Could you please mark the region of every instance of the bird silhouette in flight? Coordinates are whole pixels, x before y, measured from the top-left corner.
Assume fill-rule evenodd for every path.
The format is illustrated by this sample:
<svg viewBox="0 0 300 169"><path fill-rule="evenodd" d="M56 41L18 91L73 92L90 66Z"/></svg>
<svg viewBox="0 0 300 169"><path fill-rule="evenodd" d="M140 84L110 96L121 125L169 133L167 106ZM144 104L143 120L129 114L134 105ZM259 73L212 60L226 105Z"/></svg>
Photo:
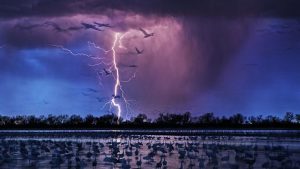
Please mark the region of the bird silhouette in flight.
<svg viewBox="0 0 300 169"><path fill-rule="evenodd" d="M148 38L155 35L153 34L155 33L149 33L143 29L141 28L138 29L144 34L144 38Z"/></svg>
<svg viewBox="0 0 300 169"><path fill-rule="evenodd" d="M104 68L103 70L105 74L106 76L107 74L107 76L111 74L112 73L108 70Z"/></svg>
<svg viewBox="0 0 300 169"><path fill-rule="evenodd" d="M91 29L99 31L103 31L102 30L98 28L94 25L82 22L81 24L83 25L85 29Z"/></svg>
<svg viewBox="0 0 300 169"><path fill-rule="evenodd" d="M113 93L112 97L115 99L121 99L121 96L119 95L114 95Z"/></svg>
<svg viewBox="0 0 300 169"><path fill-rule="evenodd" d="M128 67L133 68L137 68L139 66L135 65L128 65Z"/></svg>
<svg viewBox="0 0 300 169"><path fill-rule="evenodd" d="M110 28L113 27L109 24L96 22L92 22L99 27L106 27Z"/></svg>
<svg viewBox="0 0 300 169"><path fill-rule="evenodd" d="M138 55L142 54L144 50L139 50L136 46L135 48L136 52Z"/></svg>

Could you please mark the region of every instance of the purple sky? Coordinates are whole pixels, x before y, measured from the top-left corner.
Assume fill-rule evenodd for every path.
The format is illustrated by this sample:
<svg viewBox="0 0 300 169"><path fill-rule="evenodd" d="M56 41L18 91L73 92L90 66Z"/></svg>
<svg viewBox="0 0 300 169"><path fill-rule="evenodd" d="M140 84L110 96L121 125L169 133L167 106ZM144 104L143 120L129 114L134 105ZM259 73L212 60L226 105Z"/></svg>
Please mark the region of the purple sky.
<svg viewBox="0 0 300 169"><path fill-rule="evenodd" d="M165 0L135 1L131 0L117 1L100 0L74 1L27 0L29 1L4 0L0 7L0 114L8 115L31 114L39 115L56 114L88 114L101 115L107 113L109 106L103 108L104 104L110 99L113 91L114 80L112 76L103 76L100 86L95 69L101 71L108 66L90 67L98 62L83 56L74 56L51 45L61 45L75 52L104 57L106 61L111 61L112 56L89 46L88 42L92 42L106 49L111 47L116 32L127 35L122 39L122 47L117 47L117 60L121 73L121 79L126 80L136 72L136 77L129 82L121 84L131 105L127 113L123 104L123 117L143 113L154 116L159 113L191 111L193 115L200 115L206 112L214 112L219 115L230 115L238 112L247 115L276 115L281 116L288 111L298 113L300 109L300 57L300 14L295 7L299 2L291 0L283 4L279 1L257 0L247 0L242 4L235 0L226 3L191 0L188 4L177 0ZM84 27L82 23L94 25L93 22L107 23L113 26L102 31ZM138 29L140 27L150 32L154 32L154 36L146 39ZM136 54L135 47L145 50L140 56ZM130 68L125 65L137 65L137 68Z"/></svg>

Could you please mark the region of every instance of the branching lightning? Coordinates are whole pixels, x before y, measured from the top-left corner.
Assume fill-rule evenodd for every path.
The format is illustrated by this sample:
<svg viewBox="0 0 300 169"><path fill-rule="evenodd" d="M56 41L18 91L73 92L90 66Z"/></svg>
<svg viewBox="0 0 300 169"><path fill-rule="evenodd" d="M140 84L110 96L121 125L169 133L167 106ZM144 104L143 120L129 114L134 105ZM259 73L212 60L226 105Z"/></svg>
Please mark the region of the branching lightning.
<svg viewBox="0 0 300 169"><path fill-rule="evenodd" d="M117 67L116 54L115 47L119 38L120 33L116 33L115 36L115 38L111 49L112 51L113 60L113 64L116 74L114 89L114 94L111 101L113 105L117 108L117 113L118 119L118 121L121 115L121 111L122 112L120 104L116 102L115 98L118 96L118 89L120 89L120 75L118 65Z"/></svg>
<svg viewBox="0 0 300 169"><path fill-rule="evenodd" d="M118 122L122 114L122 108L120 100L122 100L124 103L126 109L126 113L130 113L130 106L129 102L132 100L128 100L127 101L125 92L122 87L122 83L130 82L131 80L135 78L136 74L136 72L132 73L134 74L126 80L122 80L121 77L121 73L118 65L117 56L117 48L127 49L126 48L122 43L122 39L129 33L127 32L122 34L118 32L114 34L114 39L111 48L107 50L97 45L93 42L88 42L88 46L97 49L101 51L106 55L110 53L111 53L112 57L111 61L107 61L107 57L99 56L95 56L90 54L84 53L79 53L72 51L72 50L60 45L50 45L52 46L61 49L61 50L70 54L74 56L83 56L93 60L97 62L89 65L90 67L105 66L104 71L104 72L99 73L97 70L97 77L101 84L103 74L106 73L106 75L111 74L114 80L114 84L112 97L108 102L104 104L103 108L105 108L109 103L110 105L110 110L113 106L116 110L115 114L118 116Z"/></svg>

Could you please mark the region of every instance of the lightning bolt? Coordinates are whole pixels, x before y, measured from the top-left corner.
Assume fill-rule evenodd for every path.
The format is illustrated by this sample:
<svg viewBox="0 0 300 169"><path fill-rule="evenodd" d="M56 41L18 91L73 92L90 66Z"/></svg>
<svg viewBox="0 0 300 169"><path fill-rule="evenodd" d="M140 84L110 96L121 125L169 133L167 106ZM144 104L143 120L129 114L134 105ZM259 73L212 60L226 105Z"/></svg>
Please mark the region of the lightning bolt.
<svg viewBox="0 0 300 169"><path fill-rule="evenodd" d="M120 80L120 76L119 69L117 65L116 56L116 52L115 48L120 35L121 34L117 33L116 32L115 37L111 50L112 50L113 62L113 64L116 74L114 89L114 94L111 101L113 105L117 108L117 112L118 120L119 121L121 114L122 111L121 106L120 104L115 101L117 100L115 100L118 95L118 90L119 90L121 85Z"/></svg>
<svg viewBox="0 0 300 169"><path fill-rule="evenodd" d="M107 50L97 45L93 42L88 42L88 46L97 49L101 51L106 55L109 53L112 53L112 59L109 63L104 60L107 58L84 53L79 53L72 51L72 50L60 45L50 45L52 46L61 49L61 50L70 54L74 56L82 56L90 58L88 59L96 60L97 62L93 64L89 64L90 67L94 67L103 65L107 67L114 79L114 83L113 92L112 98L106 103L104 104L103 109L109 104L110 104L110 110L112 106L113 107L115 108L117 117L118 119L118 124L122 114L122 107L120 101L116 100L119 99L119 98L123 100L125 104L127 113L126 116L131 109L130 107L130 103L129 102L133 100L130 100L126 99L126 95L121 83L125 83L129 82L136 77L136 72L132 73L134 74L126 80L121 80L121 74L120 70L118 66L117 57L117 48L126 49L128 49L123 45L122 40L128 33L128 32L122 34L118 32L117 31L114 35L114 39L111 48ZM98 73L97 74L100 85L101 83L102 79Z"/></svg>

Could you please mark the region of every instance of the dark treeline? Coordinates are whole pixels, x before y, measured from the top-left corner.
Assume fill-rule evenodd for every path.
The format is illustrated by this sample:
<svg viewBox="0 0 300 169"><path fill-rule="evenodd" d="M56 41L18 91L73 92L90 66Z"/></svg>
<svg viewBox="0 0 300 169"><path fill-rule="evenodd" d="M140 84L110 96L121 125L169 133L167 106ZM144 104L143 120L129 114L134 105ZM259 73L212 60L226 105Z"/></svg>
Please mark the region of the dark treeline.
<svg viewBox="0 0 300 169"><path fill-rule="evenodd" d="M161 114L155 119L150 119L144 114L140 114L130 120L118 119L116 115L110 114L104 115L99 117L91 115L87 115L85 118L78 115L52 115L35 117L35 116L0 116L0 129L106 129L104 128L128 129L132 128L137 129L171 128L180 128L199 129L203 128L220 129L233 129L237 128L250 129L284 129L282 128L291 129L300 129L300 114L296 114L289 112L286 113L283 118L276 117L271 115L267 116L252 116L246 117L239 113L228 117L223 116L219 118L212 113L207 113L197 117L192 117L190 113L187 112L183 114L168 114L170 113Z"/></svg>

